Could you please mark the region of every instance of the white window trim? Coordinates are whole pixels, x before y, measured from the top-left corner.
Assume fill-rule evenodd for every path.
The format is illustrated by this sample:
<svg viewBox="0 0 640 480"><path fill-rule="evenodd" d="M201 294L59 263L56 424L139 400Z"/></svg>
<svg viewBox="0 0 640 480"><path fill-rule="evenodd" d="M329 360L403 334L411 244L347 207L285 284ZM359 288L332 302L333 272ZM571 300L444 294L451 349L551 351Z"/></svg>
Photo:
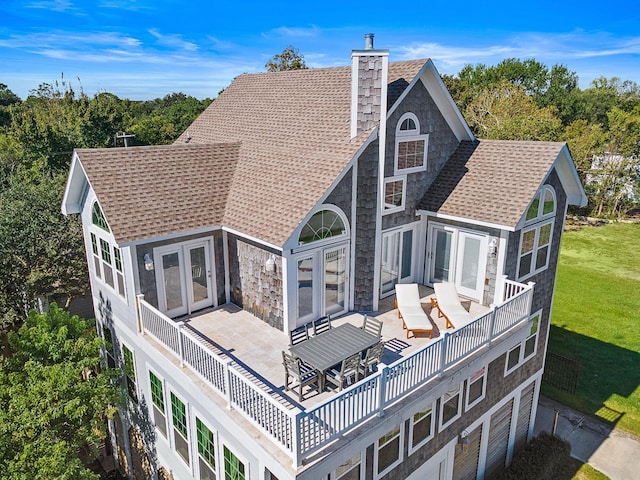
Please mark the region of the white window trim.
<svg viewBox="0 0 640 480"><path fill-rule="evenodd" d="M460 418L462 414L462 404L464 391L462 383L458 385L458 399L457 414L455 415L445 423L443 423L443 414L445 402L449 399L445 399L446 394L441 397L440 396L439 416L438 420L439 432L447 428Z"/></svg>
<svg viewBox="0 0 640 480"><path fill-rule="evenodd" d="M398 175L418 172L426 170L427 166L428 141L429 135L427 134L420 134L420 122L415 114L408 112L403 115L398 121L396 126L395 139L394 166L394 175ZM398 161L399 145L401 142L414 141L418 141L423 139L424 143L424 152L422 164L421 166L402 169L398 168ZM416 130L406 131L400 130L402 122L408 118L413 120L416 126Z"/></svg>
<svg viewBox="0 0 640 480"><path fill-rule="evenodd" d="M467 379L465 393L465 412L476 405L484 399L486 395L487 381L487 366L485 365L478 371L482 370L483 372L481 376L477 378L474 382L471 381L472 376ZM469 403L469 399L470 391L471 384L480 379L482 377L482 392L480 396L476 399L473 402Z"/></svg>
<svg viewBox="0 0 640 480"><path fill-rule="evenodd" d="M136 367L136 354L134 349L125 342L120 342L121 368L125 376L124 380L126 384L127 380L128 374L126 370L126 365L124 353L125 348L131 352L131 356L133 364L133 371L134 375L133 384L134 382L136 396L139 404L140 400L140 395L139 378L138 371ZM126 385L127 391L127 397L131 400L128 394L128 385Z"/></svg>
<svg viewBox="0 0 640 480"><path fill-rule="evenodd" d="M360 461L358 465L360 466L360 473L359 480L365 480L365 472L366 468L365 461L365 453L363 450L360 454ZM351 469L343 473L342 475L338 476L337 469L331 472L330 476L330 480L339 480L353 470L357 465L354 465ZM349 460L357 455L353 455Z"/></svg>
<svg viewBox="0 0 640 480"><path fill-rule="evenodd" d="M383 202L382 215L385 215L397 212L404 211L406 202L406 175L397 176L389 177L384 179L383 192ZM387 183L395 182L400 181L402 182L402 198L400 206L392 206L387 209L386 203L384 202L386 195L386 187Z"/></svg>
<svg viewBox="0 0 640 480"><path fill-rule="evenodd" d="M168 404L168 399L166 383L164 378L151 368L147 367L147 372L152 374L161 381L164 406L164 420L166 436L158 429L157 424L158 422L155 416L154 406L156 409L157 407L153 401L153 399L150 376L148 379L148 397L150 401L153 422L155 427L160 433L157 437L161 438L169 443L170 431L169 426L168 413L170 413L170 404Z"/></svg>
<svg viewBox="0 0 640 480"><path fill-rule="evenodd" d="M408 454L411 455L431 440L435 435L436 404L434 400L431 404L418 412L415 412L409 419ZM416 423L414 420L415 413L416 414L429 409L431 409L430 430L430 434L426 437L418 442L417 444L413 445L413 434L414 426ZM418 422L426 421L423 416Z"/></svg>
<svg viewBox="0 0 640 480"><path fill-rule="evenodd" d="M87 249L91 260L89 264L90 271L93 272L93 277L102 285L109 289L118 298L126 304L128 304L126 278L124 260L124 256L122 250L115 242L112 235L92 223L88 230L89 234L87 240L88 245ZM109 253L111 257L111 261L110 265L113 270L113 279L114 285L113 287L106 282L105 278L100 240L102 240L109 245ZM115 252L116 247L120 252L120 258L122 269L121 275L123 284L122 287L124 295L120 294L118 287L119 283L118 276L118 271L116 267ZM93 250L92 234L96 239L96 243L98 254L96 255ZM98 259L100 266L100 272L96 272L95 258Z"/></svg>
<svg viewBox="0 0 640 480"><path fill-rule="evenodd" d="M518 270L518 281L523 281L547 269L549 264L554 233L554 218L552 218L532 225L522 229L520 236L518 262L517 266ZM531 252L532 256L531 261L531 270L526 275L520 276L520 268L522 255L522 245L525 233L532 231L535 230L535 235L533 247ZM544 266L536 269L535 264L537 260L537 252L539 248L539 237L541 228L547 225L551 225L546 260Z"/></svg>
<svg viewBox="0 0 640 480"><path fill-rule="evenodd" d="M557 209L557 198L555 190L552 186L548 185L544 185L541 189L539 189L534 198L527 208L525 215L525 226L528 226L544 220L555 216ZM526 214L528 213L529 207L536 197L539 197L538 213L537 216L529 220L526 220ZM547 191L551 192L553 199L553 204L554 206L553 211L546 214L543 213L544 207L544 198Z"/></svg>
<svg viewBox="0 0 640 480"><path fill-rule="evenodd" d="M539 333L542 320L542 310L538 310L538 311L530 315L529 318L530 323L533 323L533 320L537 315L538 319L538 325L535 333L529 335L523 340L509 349L506 355L505 360L504 376L507 376L516 370L530 359L535 357L537 352L537 338ZM510 369L508 364L509 354L517 348L520 348L518 362ZM533 352L529 356L525 357L525 346L527 341L534 337L536 338Z"/></svg>
<svg viewBox="0 0 640 480"><path fill-rule="evenodd" d="M398 436L390 439L383 445L378 445L379 439L375 441L373 468L374 479L378 480L383 477L397 466L402 463L403 459L404 443L404 421L399 426ZM378 474L379 450L397 438L399 439L398 450L398 458L393 462L384 470Z"/></svg>

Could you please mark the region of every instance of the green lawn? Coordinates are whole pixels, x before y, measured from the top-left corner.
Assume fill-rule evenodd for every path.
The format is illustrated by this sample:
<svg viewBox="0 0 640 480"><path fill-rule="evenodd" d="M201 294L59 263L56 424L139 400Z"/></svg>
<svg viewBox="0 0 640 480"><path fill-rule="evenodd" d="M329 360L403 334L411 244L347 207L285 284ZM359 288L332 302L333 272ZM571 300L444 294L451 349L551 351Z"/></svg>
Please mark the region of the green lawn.
<svg viewBox="0 0 640 480"><path fill-rule="evenodd" d="M618 428L640 436L640 223L630 224L614 224L597 227L587 227L564 233L558 270L549 345L549 351L577 360L581 367L576 395L567 394L543 384L543 393L565 404L613 423Z"/></svg>

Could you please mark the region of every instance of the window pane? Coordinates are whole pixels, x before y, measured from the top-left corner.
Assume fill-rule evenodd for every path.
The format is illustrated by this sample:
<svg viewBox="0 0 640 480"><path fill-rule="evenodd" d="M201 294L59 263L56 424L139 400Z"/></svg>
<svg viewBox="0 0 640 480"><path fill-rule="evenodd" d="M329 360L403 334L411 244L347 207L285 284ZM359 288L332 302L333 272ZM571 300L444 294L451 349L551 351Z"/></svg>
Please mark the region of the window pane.
<svg viewBox="0 0 640 480"><path fill-rule="evenodd" d="M519 345L516 347L508 353L507 364L507 370L510 370L514 368L518 365L520 356L520 352L521 346Z"/></svg>
<svg viewBox="0 0 640 480"><path fill-rule="evenodd" d="M537 253L536 264L536 270L543 268L546 265L549 248L550 247L546 246L545 247L538 249Z"/></svg>
<svg viewBox="0 0 640 480"><path fill-rule="evenodd" d="M100 239L100 243L102 260L107 263L111 265L111 260L110 247L109 243L102 239Z"/></svg>
<svg viewBox="0 0 640 480"><path fill-rule="evenodd" d="M378 450L378 473L383 471L399 459L400 451L399 453L400 439L400 429L399 427L389 432L378 440L379 449Z"/></svg>
<svg viewBox="0 0 640 480"><path fill-rule="evenodd" d="M361 454L359 453L343 464L336 468L336 480L360 480L360 470Z"/></svg>
<svg viewBox="0 0 640 480"><path fill-rule="evenodd" d="M92 215L92 223L105 231L110 232L108 225L102 211L99 206L97 202L93 204Z"/></svg>
<svg viewBox="0 0 640 480"><path fill-rule="evenodd" d="M301 318L313 313L313 258L306 258L298 261L298 318Z"/></svg>
<svg viewBox="0 0 640 480"><path fill-rule="evenodd" d="M401 180L397 180L395 181L389 181L385 182L385 191L384 208L389 209L402 206L403 188L403 184L405 183Z"/></svg>
<svg viewBox="0 0 640 480"><path fill-rule="evenodd" d="M458 415L459 405L459 392L444 402L443 406L442 415L442 424L444 425Z"/></svg>
<svg viewBox="0 0 640 480"><path fill-rule="evenodd" d="M225 480L245 480L245 467L243 463L225 446L223 450L225 472Z"/></svg>
<svg viewBox="0 0 640 480"><path fill-rule="evenodd" d="M534 335L530 337L525 341L524 350L524 358L527 358L532 355L535 351L536 342L537 338L537 335Z"/></svg>
<svg viewBox="0 0 640 480"><path fill-rule="evenodd" d="M411 141L400 142L398 145L398 153L397 164L399 170L423 166L424 162L424 148L425 144L424 140L413 140Z"/></svg>
<svg viewBox="0 0 640 480"><path fill-rule="evenodd" d="M531 267L532 255L530 252L529 254L522 256L520 262L519 274L521 277L530 273L531 271Z"/></svg>
<svg viewBox="0 0 640 480"><path fill-rule="evenodd" d="M534 219L538 216L540 200L540 193L538 192L529 207L527 211L526 217L526 221L528 221Z"/></svg>
<svg viewBox="0 0 640 480"><path fill-rule="evenodd" d="M346 246L341 248L325 251L325 313L327 315L343 311L345 307L346 279Z"/></svg>
<svg viewBox="0 0 640 480"><path fill-rule="evenodd" d="M401 260L401 279L411 276L412 270L412 248L413 230L403 231L402 259Z"/></svg>
<svg viewBox="0 0 640 480"><path fill-rule="evenodd" d="M97 256L99 255L98 250L97 244L97 240L95 234L91 233L91 241L93 254Z"/></svg>
<svg viewBox="0 0 640 480"><path fill-rule="evenodd" d="M95 273L98 278L102 278L101 271L101 262L99 258L98 257L94 257L94 261Z"/></svg>
<svg viewBox="0 0 640 480"><path fill-rule="evenodd" d="M478 281L479 262L480 246L481 242L479 239L471 237L464 237L463 256L460 284L464 287L475 291Z"/></svg>
<svg viewBox="0 0 640 480"><path fill-rule="evenodd" d="M521 254L527 253L533 250L535 240L535 236L536 230L532 229L527 231L523 233L522 242Z"/></svg>
<svg viewBox="0 0 640 480"><path fill-rule="evenodd" d="M397 282L400 265L399 266L400 232L384 233L383 238L381 266L381 292L386 293L394 289L394 287Z"/></svg>
<svg viewBox="0 0 640 480"><path fill-rule="evenodd" d="M207 273L206 269L205 246L190 249L191 275L193 298L194 303L207 299L209 295L208 290Z"/></svg>
<svg viewBox="0 0 640 480"><path fill-rule="evenodd" d="M199 418L196 418L198 452L203 459L215 470L215 446L213 433L203 424Z"/></svg>
<svg viewBox="0 0 640 480"><path fill-rule="evenodd" d="M470 383L469 390L469 394L468 403L471 404L473 403L481 397L483 393L484 377L484 376Z"/></svg>
<svg viewBox="0 0 640 480"><path fill-rule="evenodd" d="M188 438L188 435L186 419L186 409L185 404L172 393L171 394L171 398L172 416L174 428L182 434L186 438Z"/></svg>
<svg viewBox="0 0 640 480"><path fill-rule="evenodd" d="M123 272L121 256L121 252L119 248L113 246L115 264L116 270L120 272Z"/></svg>
<svg viewBox="0 0 640 480"><path fill-rule="evenodd" d="M160 411L164 413L165 409L163 389L162 381L151 372L149 372L152 401L152 402Z"/></svg>
<svg viewBox="0 0 640 480"><path fill-rule="evenodd" d="M544 191L543 215L545 215L551 213L555 210L555 204L553 196L551 189L547 187Z"/></svg>
<svg viewBox="0 0 640 480"><path fill-rule="evenodd" d="M445 281L449 281L449 277L450 269L449 269L451 254L451 244L452 236L451 232L441 231L443 230L436 230L436 248L435 257L434 278L440 280Z"/></svg>
<svg viewBox="0 0 640 480"><path fill-rule="evenodd" d="M299 238L299 244L302 245L323 239L341 235L345 233L346 229L342 220L338 214L329 210L316 212L302 229Z"/></svg>
<svg viewBox="0 0 640 480"><path fill-rule="evenodd" d="M133 354L130 349L123 345L122 348L125 367L125 373L129 376L134 380L136 379L135 373L135 369L134 365Z"/></svg>
<svg viewBox="0 0 640 480"><path fill-rule="evenodd" d="M432 409L430 408L424 411L416 413L413 418L412 445L416 445L431 435L432 413Z"/></svg>
<svg viewBox="0 0 640 480"><path fill-rule="evenodd" d="M162 264L163 271L166 302L166 307L168 311L183 306L183 296L181 278L179 253L176 252L162 255Z"/></svg>
<svg viewBox="0 0 640 480"><path fill-rule="evenodd" d="M538 241L538 246L542 246L548 244L550 240L552 225L551 223L547 223L549 224L542 225L539 230L540 231Z"/></svg>

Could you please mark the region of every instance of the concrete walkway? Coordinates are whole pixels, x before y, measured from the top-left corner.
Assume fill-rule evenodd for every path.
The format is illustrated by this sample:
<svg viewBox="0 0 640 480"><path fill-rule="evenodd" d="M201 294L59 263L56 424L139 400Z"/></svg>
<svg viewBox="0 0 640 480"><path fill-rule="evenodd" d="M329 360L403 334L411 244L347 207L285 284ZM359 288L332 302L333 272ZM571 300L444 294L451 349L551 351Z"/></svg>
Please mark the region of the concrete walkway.
<svg viewBox="0 0 640 480"><path fill-rule="evenodd" d="M621 431L617 430L610 425L592 418L540 395L534 432L534 436L544 431L551 433L553 428L555 412L558 411L556 434L571 444L571 456L591 466L606 475L612 480L636 480L640 478L640 439Z"/></svg>

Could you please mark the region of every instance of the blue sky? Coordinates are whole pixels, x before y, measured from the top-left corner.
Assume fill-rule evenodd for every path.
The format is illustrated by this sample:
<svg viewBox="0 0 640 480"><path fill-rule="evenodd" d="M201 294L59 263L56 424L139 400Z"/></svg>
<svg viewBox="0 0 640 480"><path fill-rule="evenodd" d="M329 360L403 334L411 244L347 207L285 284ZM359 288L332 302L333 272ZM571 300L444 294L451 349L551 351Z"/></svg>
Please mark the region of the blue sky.
<svg viewBox="0 0 640 480"><path fill-rule="evenodd" d="M364 33L375 33L375 48L390 49L390 60L398 60L431 57L441 73L455 74L466 64L494 64L506 58L533 58L550 66L559 63L578 73L581 88L586 88L594 78L615 76L640 83L640 8L635 0L621 0L614 3L583 1L542 0L525 2L466 2L395 2L372 0L355 2L327 0L320 2L177 0L0 0L0 80L23 99L41 83L53 83L64 75L76 88L81 85L86 93L110 92L122 98L149 99L180 91L200 98L213 97L240 73L264 71L265 62L289 45L298 48L310 68L350 64L350 50L364 48Z"/></svg>

